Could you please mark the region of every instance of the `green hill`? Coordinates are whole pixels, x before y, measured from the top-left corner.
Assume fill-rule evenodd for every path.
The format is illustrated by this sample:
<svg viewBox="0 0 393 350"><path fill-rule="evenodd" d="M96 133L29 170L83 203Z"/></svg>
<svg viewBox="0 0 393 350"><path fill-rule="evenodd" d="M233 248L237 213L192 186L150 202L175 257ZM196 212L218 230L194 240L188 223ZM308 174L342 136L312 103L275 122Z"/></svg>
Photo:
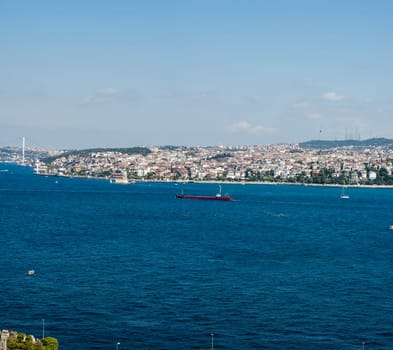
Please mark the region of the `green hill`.
<svg viewBox="0 0 393 350"><path fill-rule="evenodd" d="M368 147L384 147L393 148L393 140L384 138L371 138L373 139L361 140L313 140L301 143L298 145L302 148L311 149L327 149L343 147L357 147L361 148Z"/></svg>

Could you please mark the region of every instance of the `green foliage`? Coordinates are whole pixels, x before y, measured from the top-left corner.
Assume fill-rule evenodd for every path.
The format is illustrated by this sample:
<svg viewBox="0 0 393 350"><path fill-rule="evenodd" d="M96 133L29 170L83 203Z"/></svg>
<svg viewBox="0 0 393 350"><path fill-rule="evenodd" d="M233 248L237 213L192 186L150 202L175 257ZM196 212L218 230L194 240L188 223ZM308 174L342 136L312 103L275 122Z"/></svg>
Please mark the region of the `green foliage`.
<svg viewBox="0 0 393 350"><path fill-rule="evenodd" d="M362 141L358 140L338 140L334 141L326 140L314 140L301 143L298 145L302 148L311 149L327 149L341 147L347 147L351 146L358 147L374 147L383 146L392 148L393 143L393 139L379 138L374 138Z"/></svg>
<svg viewBox="0 0 393 350"><path fill-rule="evenodd" d="M225 159L233 157L233 155L229 153L219 153L215 155L208 158L210 160L218 160Z"/></svg>
<svg viewBox="0 0 393 350"><path fill-rule="evenodd" d="M47 337L43 339L42 340L42 349L45 350L58 350L58 343L57 339L56 339L52 337Z"/></svg>
<svg viewBox="0 0 393 350"><path fill-rule="evenodd" d="M8 350L58 350L58 340L52 337L47 337L43 339L37 340L34 344L32 336L28 336L24 333L17 333L17 335L13 334L8 338L7 342L7 346Z"/></svg>
<svg viewBox="0 0 393 350"><path fill-rule="evenodd" d="M158 147L162 150L167 150L171 151L179 149L180 149L184 148L181 146L169 145L166 145Z"/></svg>
<svg viewBox="0 0 393 350"><path fill-rule="evenodd" d="M154 172L150 172L145 175L145 179L150 180L155 179L155 174Z"/></svg>

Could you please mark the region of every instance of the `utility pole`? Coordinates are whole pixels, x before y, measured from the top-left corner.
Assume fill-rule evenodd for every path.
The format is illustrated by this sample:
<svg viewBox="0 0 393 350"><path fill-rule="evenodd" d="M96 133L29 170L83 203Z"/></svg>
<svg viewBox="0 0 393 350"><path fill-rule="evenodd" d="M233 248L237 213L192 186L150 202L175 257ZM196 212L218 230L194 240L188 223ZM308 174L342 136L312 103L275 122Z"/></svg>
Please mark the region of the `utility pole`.
<svg viewBox="0 0 393 350"><path fill-rule="evenodd" d="M42 319L42 339L46 338L45 337L45 319Z"/></svg>

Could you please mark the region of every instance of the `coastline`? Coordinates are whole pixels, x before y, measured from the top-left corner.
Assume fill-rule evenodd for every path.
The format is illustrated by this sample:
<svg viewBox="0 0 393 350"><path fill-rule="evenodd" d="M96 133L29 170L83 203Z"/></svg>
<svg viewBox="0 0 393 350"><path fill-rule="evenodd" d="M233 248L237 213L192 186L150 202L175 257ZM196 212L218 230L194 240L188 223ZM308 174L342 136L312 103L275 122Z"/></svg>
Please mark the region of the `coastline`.
<svg viewBox="0 0 393 350"><path fill-rule="evenodd" d="M248 181L230 181L208 180L204 181L192 180L174 180L170 179L164 180L157 180L153 179L149 180L143 179L131 179L136 181L135 183L123 184L121 185L131 185L137 183L163 183L200 184L210 184L233 185L258 185L281 186L293 186L316 187L325 187L340 188L344 187L349 188L364 188L387 189L393 189L393 185L380 185L350 184L343 185L341 184L323 184L305 183L283 182L270 182ZM38 174L34 173L34 175L42 176L61 177L65 178L86 179L94 180L109 181L109 179L107 178L87 176L70 176L64 175L42 174Z"/></svg>
<svg viewBox="0 0 393 350"><path fill-rule="evenodd" d="M344 187L349 188L357 188L380 189L393 189L393 185L381 185L373 184L375 185L357 184L328 184L306 183L282 182L276 182L244 181L235 181L203 180L204 181L196 180L176 180L168 179L164 180L152 179L130 179L136 181L136 183L178 183L185 184L193 183L198 184L210 184L233 185L258 185L281 186L293 186L316 187L325 187L340 188ZM85 179L105 181L109 181L109 178L102 177L84 176L71 176L55 174L43 174L34 172L34 168L30 165L26 165L33 170L33 174L39 176L46 176L81 179ZM11 163L16 165L25 166L20 164L16 162L0 162L3 163ZM122 184L125 185L131 185L135 183L130 183L128 184Z"/></svg>
<svg viewBox="0 0 393 350"><path fill-rule="evenodd" d="M327 187L340 188L344 187L349 188L380 188L393 189L393 185L373 185L353 184L349 185L333 184L309 184L303 183L281 182L268 182L248 181L244 182L238 181L239 182L225 181L215 181L193 181L190 183L205 184L203 183L210 184L214 184L237 185L258 185L281 186L293 186L316 187ZM153 182L176 182L178 183L182 181L176 181L170 180L168 181L150 181ZM184 182L187 183L189 182Z"/></svg>

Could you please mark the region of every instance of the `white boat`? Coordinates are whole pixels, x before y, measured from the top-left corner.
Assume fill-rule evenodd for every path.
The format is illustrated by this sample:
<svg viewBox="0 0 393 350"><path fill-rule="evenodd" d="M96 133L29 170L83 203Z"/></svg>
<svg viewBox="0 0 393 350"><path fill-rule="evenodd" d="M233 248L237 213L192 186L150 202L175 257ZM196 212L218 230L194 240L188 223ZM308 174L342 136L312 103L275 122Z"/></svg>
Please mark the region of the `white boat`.
<svg viewBox="0 0 393 350"><path fill-rule="evenodd" d="M389 230L393 230L393 225L389 225Z"/></svg>
<svg viewBox="0 0 393 350"><path fill-rule="evenodd" d="M27 276L28 275L30 276L35 275L35 270L28 270L27 272Z"/></svg>
<svg viewBox="0 0 393 350"><path fill-rule="evenodd" d="M348 194L346 194L345 189L345 187L342 187L342 189L340 197L342 199L348 199L350 198Z"/></svg>

